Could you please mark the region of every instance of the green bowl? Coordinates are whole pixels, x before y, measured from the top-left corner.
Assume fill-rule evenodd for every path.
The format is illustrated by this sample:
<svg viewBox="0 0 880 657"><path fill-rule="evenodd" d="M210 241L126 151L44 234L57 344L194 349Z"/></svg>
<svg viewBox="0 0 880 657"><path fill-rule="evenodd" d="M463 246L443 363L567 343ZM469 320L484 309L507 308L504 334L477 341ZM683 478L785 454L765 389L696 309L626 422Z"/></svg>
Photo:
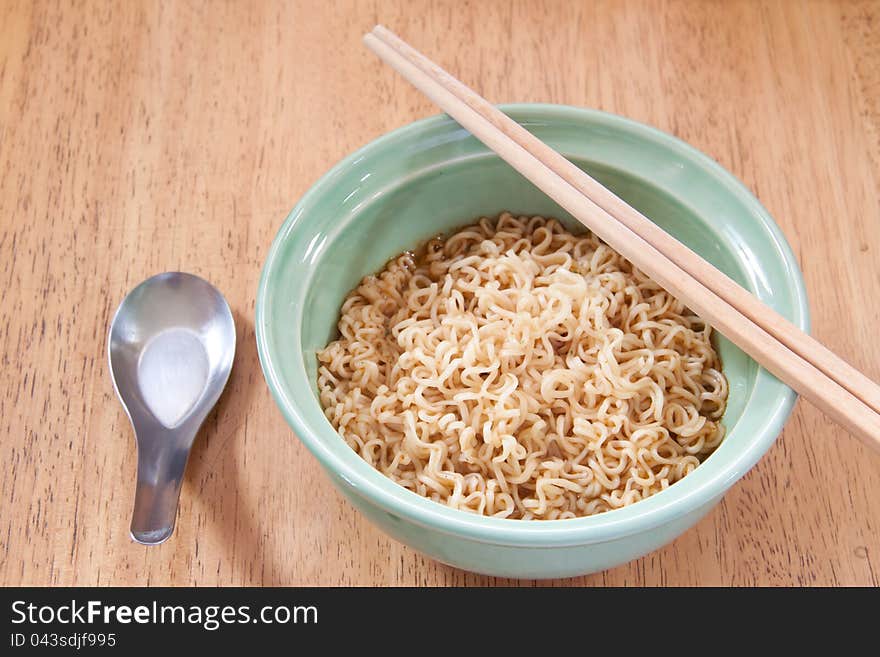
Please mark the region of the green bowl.
<svg viewBox="0 0 880 657"><path fill-rule="evenodd" d="M355 507L390 536L438 560L463 569L498 576L537 578L572 576L609 568L657 549L696 523L766 452L780 432L796 401L796 394L722 337L716 339L730 387L729 405L724 418L728 434L718 449L693 473L662 492L630 506L591 517L549 521L524 521L483 517L443 506L402 488L369 466L339 437L321 411L316 388L316 353L334 337L341 302L365 274L376 272L391 257L436 234L462 226L478 216L494 216L504 210L522 214L552 216L577 227L569 215L447 116L438 116L411 124L377 139L336 165L303 196L278 232L263 268L256 304L257 343L265 378L287 422L327 472L332 482ZM740 182L711 159L670 135L618 116L565 106L521 104L502 107L505 112L805 331L808 327L808 306L801 274L784 236L763 207Z"/></svg>

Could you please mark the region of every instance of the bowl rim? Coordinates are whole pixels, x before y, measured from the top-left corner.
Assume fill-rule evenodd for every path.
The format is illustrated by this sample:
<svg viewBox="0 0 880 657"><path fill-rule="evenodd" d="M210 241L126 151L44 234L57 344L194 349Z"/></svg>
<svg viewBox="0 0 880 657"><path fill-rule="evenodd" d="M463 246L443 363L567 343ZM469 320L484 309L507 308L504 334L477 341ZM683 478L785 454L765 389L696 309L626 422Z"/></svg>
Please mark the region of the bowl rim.
<svg viewBox="0 0 880 657"><path fill-rule="evenodd" d="M373 468L353 452L354 460L348 463L339 458L313 434L317 429L309 424L286 394L269 345L266 305L273 271L282 246L300 217L344 171L370 153L417 137L421 133L447 125L453 129L462 129L454 120L442 113L406 125L378 137L338 162L304 193L277 232L262 269L256 301L255 322L257 349L263 373L277 406L297 437L333 477L342 478L353 490L387 512L444 534L461 536L477 542L509 546L549 548L597 543L646 531L713 503L757 462L778 437L798 398L795 392L758 365L754 389L762 379L776 385L777 395L766 419L745 449L722 465L714 475L686 494L673 495L674 486L630 506L596 515L571 519L528 522L483 516L448 507L409 491ZM769 234L790 275L787 284L791 293L794 313L790 321L805 331L809 331L809 309L803 277L791 248L779 226L747 187L712 158L672 135L632 119L594 109L546 103L516 103L497 106L523 123L560 120L603 124L646 139L705 170L728 190L760 223ZM341 440L327 422L326 433Z"/></svg>

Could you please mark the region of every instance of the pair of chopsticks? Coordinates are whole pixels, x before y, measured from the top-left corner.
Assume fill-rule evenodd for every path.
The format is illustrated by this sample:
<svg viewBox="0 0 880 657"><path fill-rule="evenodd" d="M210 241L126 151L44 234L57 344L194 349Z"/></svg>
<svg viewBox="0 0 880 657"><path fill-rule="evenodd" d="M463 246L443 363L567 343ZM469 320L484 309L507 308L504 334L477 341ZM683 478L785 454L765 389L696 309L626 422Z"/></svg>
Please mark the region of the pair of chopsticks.
<svg viewBox="0 0 880 657"><path fill-rule="evenodd" d="M366 45L472 134L603 240L785 383L866 444L880 451L880 387L846 362L763 303L536 137L387 29L379 25L363 38Z"/></svg>

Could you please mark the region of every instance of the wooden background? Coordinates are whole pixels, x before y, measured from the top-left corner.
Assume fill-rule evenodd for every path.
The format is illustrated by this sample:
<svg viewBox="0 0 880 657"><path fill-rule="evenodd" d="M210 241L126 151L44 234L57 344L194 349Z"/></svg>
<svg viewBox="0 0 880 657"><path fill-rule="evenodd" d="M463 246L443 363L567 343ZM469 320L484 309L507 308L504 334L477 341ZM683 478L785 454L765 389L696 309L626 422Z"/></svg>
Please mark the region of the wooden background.
<svg viewBox="0 0 880 657"><path fill-rule="evenodd" d="M747 183L782 226L805 272L817 336L876 380L880 373L880 2L343 2L0 2L0 584L250 584L433 585L510 583L442 566L381 535L337 495L273 404L259 368L254 337L254 300L262 261L285 215L306 189L336 161L376 136L437 110L363 47L359 37L377 22L386 24L495 101L542 101L600 108L658 126L710 154ZM668 547L617 569L558 584L787 585L880 584L880 460L804 403L799 405L779 442L707 518ZM230 385L199 437L185 480L177 532L167 544L150 549L131 543L127 533L136 461L131 429L113 392L106 361L106 333L112 313L129 288L153 273L180 269L207 277L225 293L235 313L239 340Z"/></svg>

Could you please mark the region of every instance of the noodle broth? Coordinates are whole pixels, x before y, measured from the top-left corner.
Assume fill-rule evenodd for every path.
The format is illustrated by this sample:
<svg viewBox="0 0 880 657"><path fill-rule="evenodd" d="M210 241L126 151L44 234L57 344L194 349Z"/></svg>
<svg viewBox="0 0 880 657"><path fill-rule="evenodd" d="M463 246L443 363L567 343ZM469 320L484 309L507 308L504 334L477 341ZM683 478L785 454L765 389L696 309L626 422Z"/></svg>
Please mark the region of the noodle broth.
<svg viewBox="0 0 880 657"><path fill-rule="evenodd" d="M484 219L392 259L379 274L367 277L346 297L338 324L339 336L318 353L318 390L327 419L361 458L397 483L425 497L460 510L512 519L560 519L591 515L631 504L662 490L691 473L721 442L728 387L708 326L645 275L589 233L574 234L556 220L507 214Z"/></svg>

